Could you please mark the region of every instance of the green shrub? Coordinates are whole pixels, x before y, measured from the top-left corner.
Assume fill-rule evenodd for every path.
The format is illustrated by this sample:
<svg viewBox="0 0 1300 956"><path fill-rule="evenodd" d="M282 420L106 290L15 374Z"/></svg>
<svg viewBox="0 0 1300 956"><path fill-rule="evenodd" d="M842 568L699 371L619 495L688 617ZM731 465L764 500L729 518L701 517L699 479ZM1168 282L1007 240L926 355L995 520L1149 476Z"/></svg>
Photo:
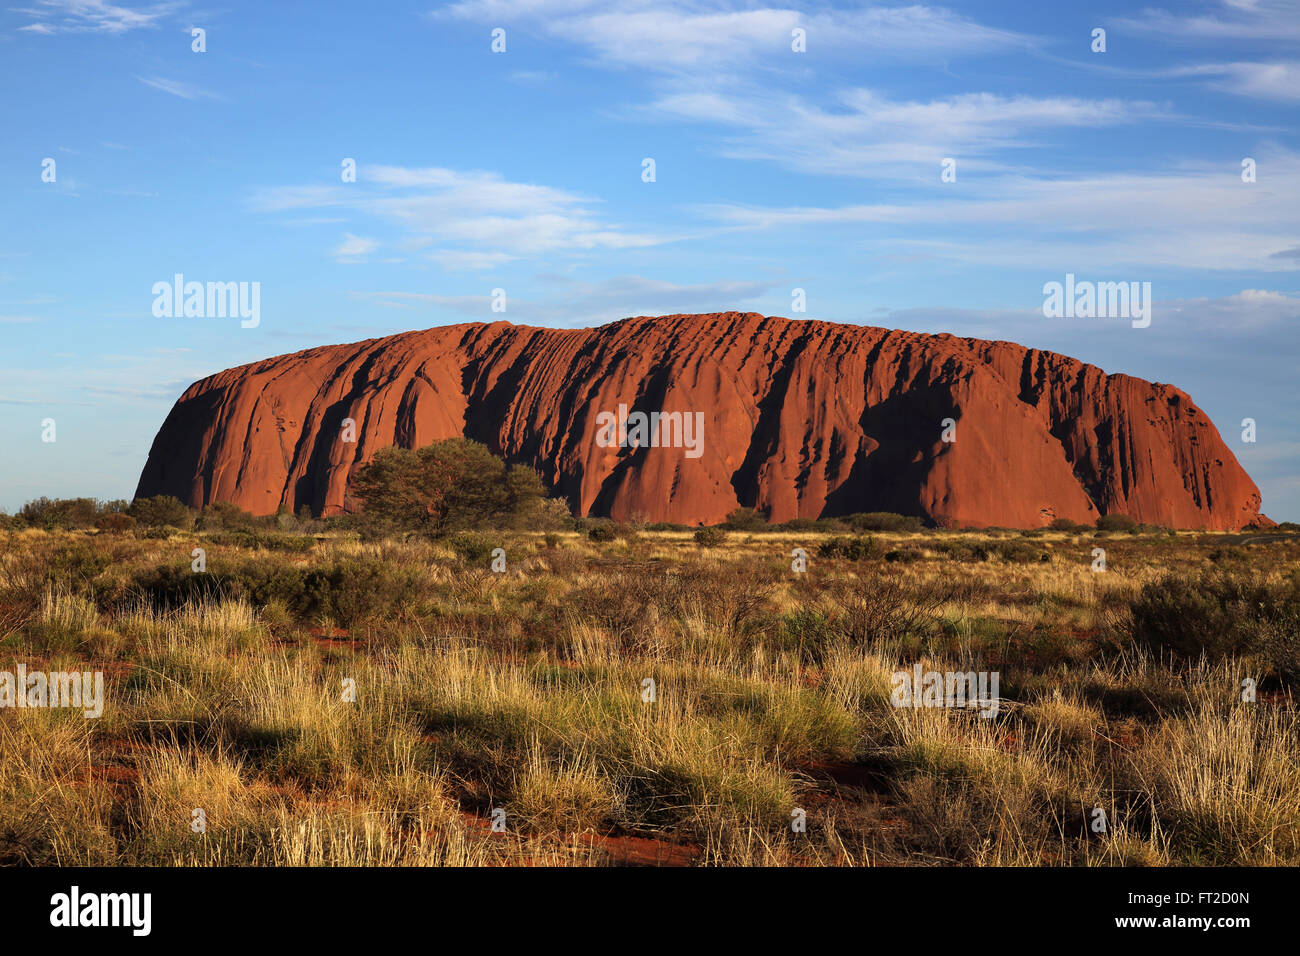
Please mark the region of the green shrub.
<svg viewBox="0 0 1300 956"><path fill-rule="evenodd" d="M117 501L102 501L93 498L53 499L43 496L23 504L17 515L27 526L46 530L63 529L86 529L94 527L100 517L123 510L125 503Z"/></svg>
<svg viewBox="0 0 1300 956"><path fill-rule="evenodd" d="M972 541L959 539L957 540L942 540L934 542L930 547L954 561L968 562L983 561L987 560L991 553L987 542Z"/></svg>
<svg viewBox="0 0 1300 956"><path fill-rule="evenodd" d="M1250 555L1248 549L1240 547L1214 548L1207 556L1210 561L1217 565L1234 566L1245 569L1250 563Z"/></svg>
<svg viewBox="0 0 1300 956"><path fill-rule="evenodd" d="M922 521L920 517L908 516L890 512L872 512L870 513L857 513L847 516L845 520L849 526L858 531L875 531L912 532L922 530Z"/></svg>
<svg viewBox="0 0 1300 956"><path fill-rule="evenodd" d="M485 564L490 560L492 551L499 545L481 534L466 532L462 532L451 537L448 541L449 546L465 563L473 565Z"/></svg>
<svg viewBox="0 0 1300 956"><path fill-rule="evenodd" d="M225 530L249 531L261 526L266 526L269 522L256 516L229 502L213 502L202 509L195 523L195 529L204 531Z"/></svg>
<svg viewBox="0 0 1300 956"><path fill-rule="evenodd" d="M815 665L821 664L829 650L842 641L843 633L838 623L823 612L812 608L802 607L785 615L781 620L781 625L775 635L781 648L797 652L804 663Z"/></svg>
<svg viewBox="0 0 1300 956"><path fill-rule="evenodd" d="M1052 520L1048 526L1048 530L1071 532L1075 533L1092 530L1092 526L1079 523L1067 518L1059 517Z"/></svg>
<svg viewBox="0 0 1300 956"><path fill-rule="evenodd" d="M230 546L255 551L276 551L302 554L310 551L316 546L316 539L309 535L284 534L261 530L244 529L226 532L219 532L206 535L204 541L217 546Z"/></svg>
<svg viewBox="0 0 1300 956"><path fill-rule="evenodd" d="M695 531L694 538L697 545L701 547L718 547L726 541L728 533L725 528L718 526L702 527Z"/></svg>
<svg viewBox="0 0 1300 956"><path fill-rule="evenodd" d="M805 532L817 530L819 526L819 520L808 518L795 518L774 527L778 530L790 532Z"/></svg>
<svg viewBox="0 0 1300 956"><path fill-rule="evenodd" d="M137 527L134 531L134 537L143 540L163 540L168 538L172 533L172 529L167 527L160 526L154 527Z"/></svg>
<svg viewBox="0 0 1300 956"><path fill-rule="evenodd" d="M867 560L880 557L880 549L875 540L869 536L861 536L853 538L840 538L830 539L822 543L818 550L819 556L826 558L843 558L855 561Z"/></svg>
<svg viewBox="0 0 1300 956"><path fill-rule="evenodd" d="M765 517L759 510L744 507L732 510L725 518L723 524L727 529L739 531L750 531L765 530L769 527Z"/></svg>
<svg viewBox="0 0 1300 956"><path fill-rule="evenodd" d="M991 553L996 554L1004 560L1013 563L1047 562L1051 559L1049 553L1024 541L1007 541L998 543L990 549Z"/></svg>
<svg viewBox="0 0 1300 956"><path fill-rule="evenodd" d="M113 562L112 555L103 548L85 541L77 541L76 543L60 546L51 553L45 568L45 576L48 583L58 586L70 586L88 585Z"/></svg>
<svg viewBox="0 0 1300 956"><path fill-rule="evenodd" d="M151 528L170 526L185 530L190 529L194 522L194 512L174 496L155 496L133 501L127 511L139 525Z"/></svg>
<svg viewBox="0 0 1300 956"><path fill-rule="evenodd" d="M548 531L569 530L572 526L573 517L569 506L564 499L558 498L542 498L534 502L520 502L518 511L510 516L505 522L506 527L535 531Z"/></svg>
<svg viewBox="0 0 1300 956"><path fill-rule="evenodd" d="M206 601L243 599L258 608L276 604L304 622L327 618L347 628L368 619L390 618L403 607L423 596L427 586L419 569L402 567L378 559L360 558L341 559L325 566L305 567L291 566L276 558L256 558L228 565L209 562L207 573L194 573L189 565L166 565L139 573L133 581L135 593L160 610Z"/></svg>
<svg viewBox="0 0 1300 956"><path fill-rule="evenodd" d="M902 563L911 563L919 560L924 556L920 550L913 548L905 548L903 549L894 549L885 553L884 558L887 562Z"/></svg>
<svg viewBox="0 0 1300 956"><path fill-rule="evenodd" d="M130 515L122 512L112 512L99 517L95 523L96 528L102 532L119 534L128 532L134 528L136 522Z"/></svg>
<svg viewBox="0 0 1300 956"><path fill-rule="evenodd" d="M1132 531L1139 526L1137 520L1127 514L1109 514L1098 517L1096 524L1097 529L1103 531Z"/></svg>
<svg viewBox="0 0 1300 956"><path fill-rule="evenodd" d="M1294 576L1280 584L1267 584L1258 578L1217 567L1196 577L1172 573L1145 585L1129 605L1131 635L1140 645L1189 661L1205 656L1212 661L1230 655L1258 655L1278 671L1289 676L1300 674L1300 579Z"/></svg>
<svg viewBox="0 0 1300 956"><path fill-rule="evenodd" d="M481 443L461 438L437 442L419 449L383 448L356 474L349 490L364 502L364 518L384 525L436 536L473 528L515 526L539 515L547 490L535 472L525 466L509 466Z"/></svg>

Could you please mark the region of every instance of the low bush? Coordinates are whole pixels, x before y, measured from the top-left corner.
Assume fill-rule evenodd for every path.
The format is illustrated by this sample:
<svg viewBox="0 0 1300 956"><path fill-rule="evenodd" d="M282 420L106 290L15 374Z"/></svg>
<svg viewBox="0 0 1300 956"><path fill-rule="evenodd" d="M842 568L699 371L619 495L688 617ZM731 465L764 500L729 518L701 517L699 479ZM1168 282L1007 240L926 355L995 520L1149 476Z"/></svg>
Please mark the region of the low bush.
<svg viewBox="0 0 1300 956"><path fill-rule="evenodd" d="M805 532L817 530L820 524L819 519L805 518L795 518L774 527L774 530L778 530L788 532Z"/></svg>
<svg viewBox="0 0 1300 956"><path fill-rule="evenodd" d="M101 500L93 498L53 499L44 496L25 503L16 516L23 526L46 530L65 529L87 529L95 527L100 519L126 511L128 506L124 500Z"/></svg>
<svg viewBox="0 0 1300 956"><path fill-rule="evenodd" d="M425 595L427 578L417 570L377 559L351 558L316 567L297 567L272 558L246 560L226 566L209 566L207 573L194 573L188 565L168 565L141 572L133 581L135 593L159 610L176 608L185 603L242 599L257 607L278 604L304 623L325 617L347 628L366 620L390 618L404 606Z"/></svg>
<svg viewBox="0 0 1300 956"><path fill-rule="evenodd" d="M483 535L469 532L463 532L452 536L448 541L450 547L466 564L485 564L490 560L493 550L500 545Z"/></svg>
<svg viewBox="0 0 1300 956"><path fill-rule="evenodd" d="M717 547L726 542L728 532L725 528L717 526L702 527L694 532L694 540L699 547Z"/></svg>
<svg viewBox="0 0 1300 956"><path fill-rule="evenodd" d="M260 519L256 516L229 502L215 502L203 508L196 521L195 529L205 531L219 531L224 530L249 531L268 524L267 519Z"/></svg>
<svg viewBox="0 0 1300 956"><path fill-rule="evenodd" d="M247 529L206 535L204 541L212 545L236 547L254 551L273 551L293 553L305 553L310 551L317 545L314 536L278 533L268 531Z"/></svg>
<svg viewBox="0 0 1300 956"><path fill-rule="evenodd" d="M1234 655L1258 657L1287 677L1300 674L1300 580L1293 576L1283 583L1269 584L1256 577L1217 567L1195 578L1172 573L1145 585L1129 605L1131 635L1138 644L1184 660L1197 660L1203 655L1211 661Z"/></svg>
<svg viewBox="0 0 1300 956"><path fill-rule="evenodd" d="M1126 514L1107 514L1099 517L1096 522L1097 529L1103 531L1132 531L1139 527L1136 519Z"/></svg>
<svg viewBox="0 0 1300 956"><path fill-rule="evenodd" d="M126 533L134 528L136 522L130 515L122 512L113 512L102 516L96 520L95 527L102 532L118 534Z"/></svg>
<svg viewBox="0 0 1300 956"><path fill-rule="evenodd" d="M826 558L843 558L855 561L874 559L881 556L881 550L874 539L869 536L860 536L853 538L834 538L822 543L819 547L819 556Z"/></svg>
<svg viewBox="0 0 1300 956"><path fill-rule="evenodd" d="M130 504L128 512L140 526L152 528L169 526L185 530L191 528L194 522L195 513L178 499L172 496L154 496L149 498L137 499Z"/></svg>
<svg viewBox="0 0 1300 956"><path fill-rule="evenodd" d="M1093 530L1091 525L1076 522L1070 519L1058 517L1052 520L1048 526L1048 530L1070 532L1075 533Z"/></svg>
<svg viewBox="0 0 1300 956"><path fill-rule="evenodd" d="M919 560L923 558L923 554L919 549L911 548L905 548L901 549L894 549L885 553L884 558L887 562L898 563L911 563Z"/></svg>
<svg viewBox="0 0 1300 956"><path fill-rule="evenodd" d="M858 531L916 532L922 529L922 519L915 516L907 516L890 512L872 512L870 513L857 513L847 516L844 520L849 526Z"/></svg>
<svg viewBox="0 0 1300 956"><path fill-rule="evenodd" d="M1024 540L995 541L991 540L953 540L935 542L932 547L952 560L964 562L979 562L998 559L1012 563L1048 562L1052 559L1050 553Z"/></svg>
<svg viewBox="0 0 1300 956"><path fill-rule="evenodd" d="M762 512L751 508L737 508L727 515L723 523L727 529L741 531L755 531L768 529L768 523Z"/></svg>

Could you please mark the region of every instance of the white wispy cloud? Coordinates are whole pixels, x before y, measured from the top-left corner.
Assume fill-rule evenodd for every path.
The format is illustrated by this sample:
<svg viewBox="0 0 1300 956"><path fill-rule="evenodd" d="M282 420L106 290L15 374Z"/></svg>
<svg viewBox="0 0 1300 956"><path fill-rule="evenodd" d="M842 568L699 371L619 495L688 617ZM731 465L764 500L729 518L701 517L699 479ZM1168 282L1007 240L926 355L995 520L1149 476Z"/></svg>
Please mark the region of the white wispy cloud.
<svg viewBox="0 0 1300 956"><path fill-rule="evenodd" d="M493 172L369 165L360 169L357 183L337 186L293 186L262 189L253 196L254 208L268 213L312 209L339 209L386 222L403 230L407 247L429 247L428 258L455 268L487 268L515 258L561 251L640 248L671 241L671 237L635 232L604 220L596 213L597 200L543 185L512 182Z"/></svg>
<svg viewBox="0 0 1300 956"><path fill-rule="evenodd" d="M721 153L731 158L769 160L805 172L878 178L934 179L939 161L945 157L957 157L967 171L998 169L1004 164L992 158L996 152L1036 145L1035 136L1053 128L1098 128L1163 118L1165 110L1152 102L1064 97L1004 96L981 92L924 101L897 101L870 89L855 88L837 92L832 107L823 107L800 96L753 89L730 92L682 91L657 98L642 112L665 119L714 123L730 131L722 140Z"/></svg>
<svg viewBox="0 0 1300 956"><path fill-rule="evenodd" d="M1146 9L1134 16L1120 18L1118 22L1124 29L1152 34L1167 40L1202 41L1247 40L1284 41L1300 39L1300 20L1294 0L1220 0L1208 4L1188 5L1182 10Z"/></svg>
<svg viewBox="0 0 1300 956"><path fill-rule="evenodd" d="M442 250L429 253L427 257L449 271L479 271L500 266L517 258L508 254L499 252L455 250Z"/></svg>
<svg viewBox="0 0 1300 956"><path fill-rule="evenodd" d="M218 95L201 89L191 84L180 81L159 77L146 77L136 76L137 80L148 86L178 97L188 100L209 99L221 99Z"/></svg>
<svg viewBox="0 0 1300 956"><path fill-rule="evenodd" d="M935 58L1029 46L1031 39L1014 32L988 27L946 9L918 4L839 10L765 6L725 0L499 0L461 0L433 14L498 25L512 25L583 46L594 60L613 66L642 68L658 72L718 71L742 66L799 68L791 49L792 29L804 29L808 51L891 58Z"/></svg>
<svg viewBox="0 0 1300 956"><path fill-rule="evenodd" d="M120 34L137 29L156 28L161 20L187 6L184 2L166 2L133 7L96 0L38 0L34 6L10 8L14 12L32 18L32 22L19 28L23 32L45 35L65 33L95 33Z"/></svg>
<svg viewBox="0 0 1300 956"><path fill-rule="evenodd" d="M1278 61L1274 62L1243 62L1204 64L1169 71L1170 75L1212 77L1209 86L1222 91L1255 98L1280 101L1300 101L1300 61ZM1300 20L1300 8L1295 14Z"/></svg>
<svg viewBox="0 0 1300 956"><path fill-rule="evenodd" d="M933 191L909 202L785 207L721 204L702 207L702 212L728 226L748 230L847 229L860 235L861 246L893 255L906 254L1006 268L1009 263L1056 268L1108 267L1283 271L1300 267L1300 231L1293 211L1300 207L1300 153L1271 153L1258 156L1260 175L1256 183L1242 183L1239 166L1199 164L1150 172L1049 178L996 177L984 182L976 193L953 191L935 199ZM861 227L900 227L919 225L941 227L942 231L920 239L914 233Z"/></svg>
<svg viewBox="0 0 1300 956"><path fill-rule="evenodd" d="M610 69L633 67L645 74L649 101L619 111L640 118L717 127L716 153L726 158L771 161L804 173L888 179L929 180L941 158L957 157L967 172L1014 168L1002 152L1044 145L1053 130L1106 127L1177 118L1163 105L1147 101L977 91L925 100L900 100L880 90L825 82L810 84L811 69L854 68L866 57L871 63L928 62L942 69L952 57L997 54L1023 55L1044 43L1037 37L987 26L946 8L922 4L868 5L853 9L756 5L738 0L603 0L460 0L437 15L539 33L558 45L576 46L589 62ZM793 53L791 32L805 30L807 53Z"/></svg>
<svg viewBox="0 0 1300 956"><path fill-rule="evenodd" d="M332 250L331 255L336 261L347 263L362 262L379 247L379 243L376 239L357 236L350 233L345 233L344 240Z"/></svg>

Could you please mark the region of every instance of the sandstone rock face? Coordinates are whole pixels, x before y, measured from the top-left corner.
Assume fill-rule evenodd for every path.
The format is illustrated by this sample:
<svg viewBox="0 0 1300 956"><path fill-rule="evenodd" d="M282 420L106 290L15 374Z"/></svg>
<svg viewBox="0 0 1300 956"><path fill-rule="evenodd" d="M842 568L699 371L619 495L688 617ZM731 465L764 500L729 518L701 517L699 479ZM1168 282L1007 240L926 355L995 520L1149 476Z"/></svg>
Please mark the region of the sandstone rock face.
<svg viewBox="0 0 1300 956"><path fill-rule="evenodd" d="M189 387L156 435L136 496L171 494L194 506L225 500L260 515L307 504L317 513L334 514L357 507L347 490L350 475L384 445L414 447L458 435L479 440L511 460L529 464L581 514L693 524L714 523L739 506L763 508L774 522L877 510L919 515L942 526L1038 527L1057 517L1092 523L1099 514L1124 513L1146 523L1223 530L1270 522L1259 514L1260 494L1207 418L1184 392L1015 344L738 313L632 318L594 329L557 330L498 323L454 325L280 356L211 376ZM601 412L617 415L620 404L632 411L703 413L699 448L671 447L666 428L659 447L601 447ZM345 419L355 421L355 441L346 441Z"/></svg>

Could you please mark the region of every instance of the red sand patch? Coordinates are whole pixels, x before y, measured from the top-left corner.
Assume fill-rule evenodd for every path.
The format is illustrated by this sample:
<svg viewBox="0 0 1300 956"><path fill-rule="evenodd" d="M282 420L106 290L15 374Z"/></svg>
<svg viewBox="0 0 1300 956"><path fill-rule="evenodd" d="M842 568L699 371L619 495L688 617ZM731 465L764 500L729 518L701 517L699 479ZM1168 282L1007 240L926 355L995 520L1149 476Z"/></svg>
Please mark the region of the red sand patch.
<svg viewBox="0 0 1300 956"><path fill-rule="evenodd" d="M627 835L607 835L584 833L577 838L582 842L607 854L611 865L630 866L691 866L701 853L700 847L650 838Z"/></svg>

